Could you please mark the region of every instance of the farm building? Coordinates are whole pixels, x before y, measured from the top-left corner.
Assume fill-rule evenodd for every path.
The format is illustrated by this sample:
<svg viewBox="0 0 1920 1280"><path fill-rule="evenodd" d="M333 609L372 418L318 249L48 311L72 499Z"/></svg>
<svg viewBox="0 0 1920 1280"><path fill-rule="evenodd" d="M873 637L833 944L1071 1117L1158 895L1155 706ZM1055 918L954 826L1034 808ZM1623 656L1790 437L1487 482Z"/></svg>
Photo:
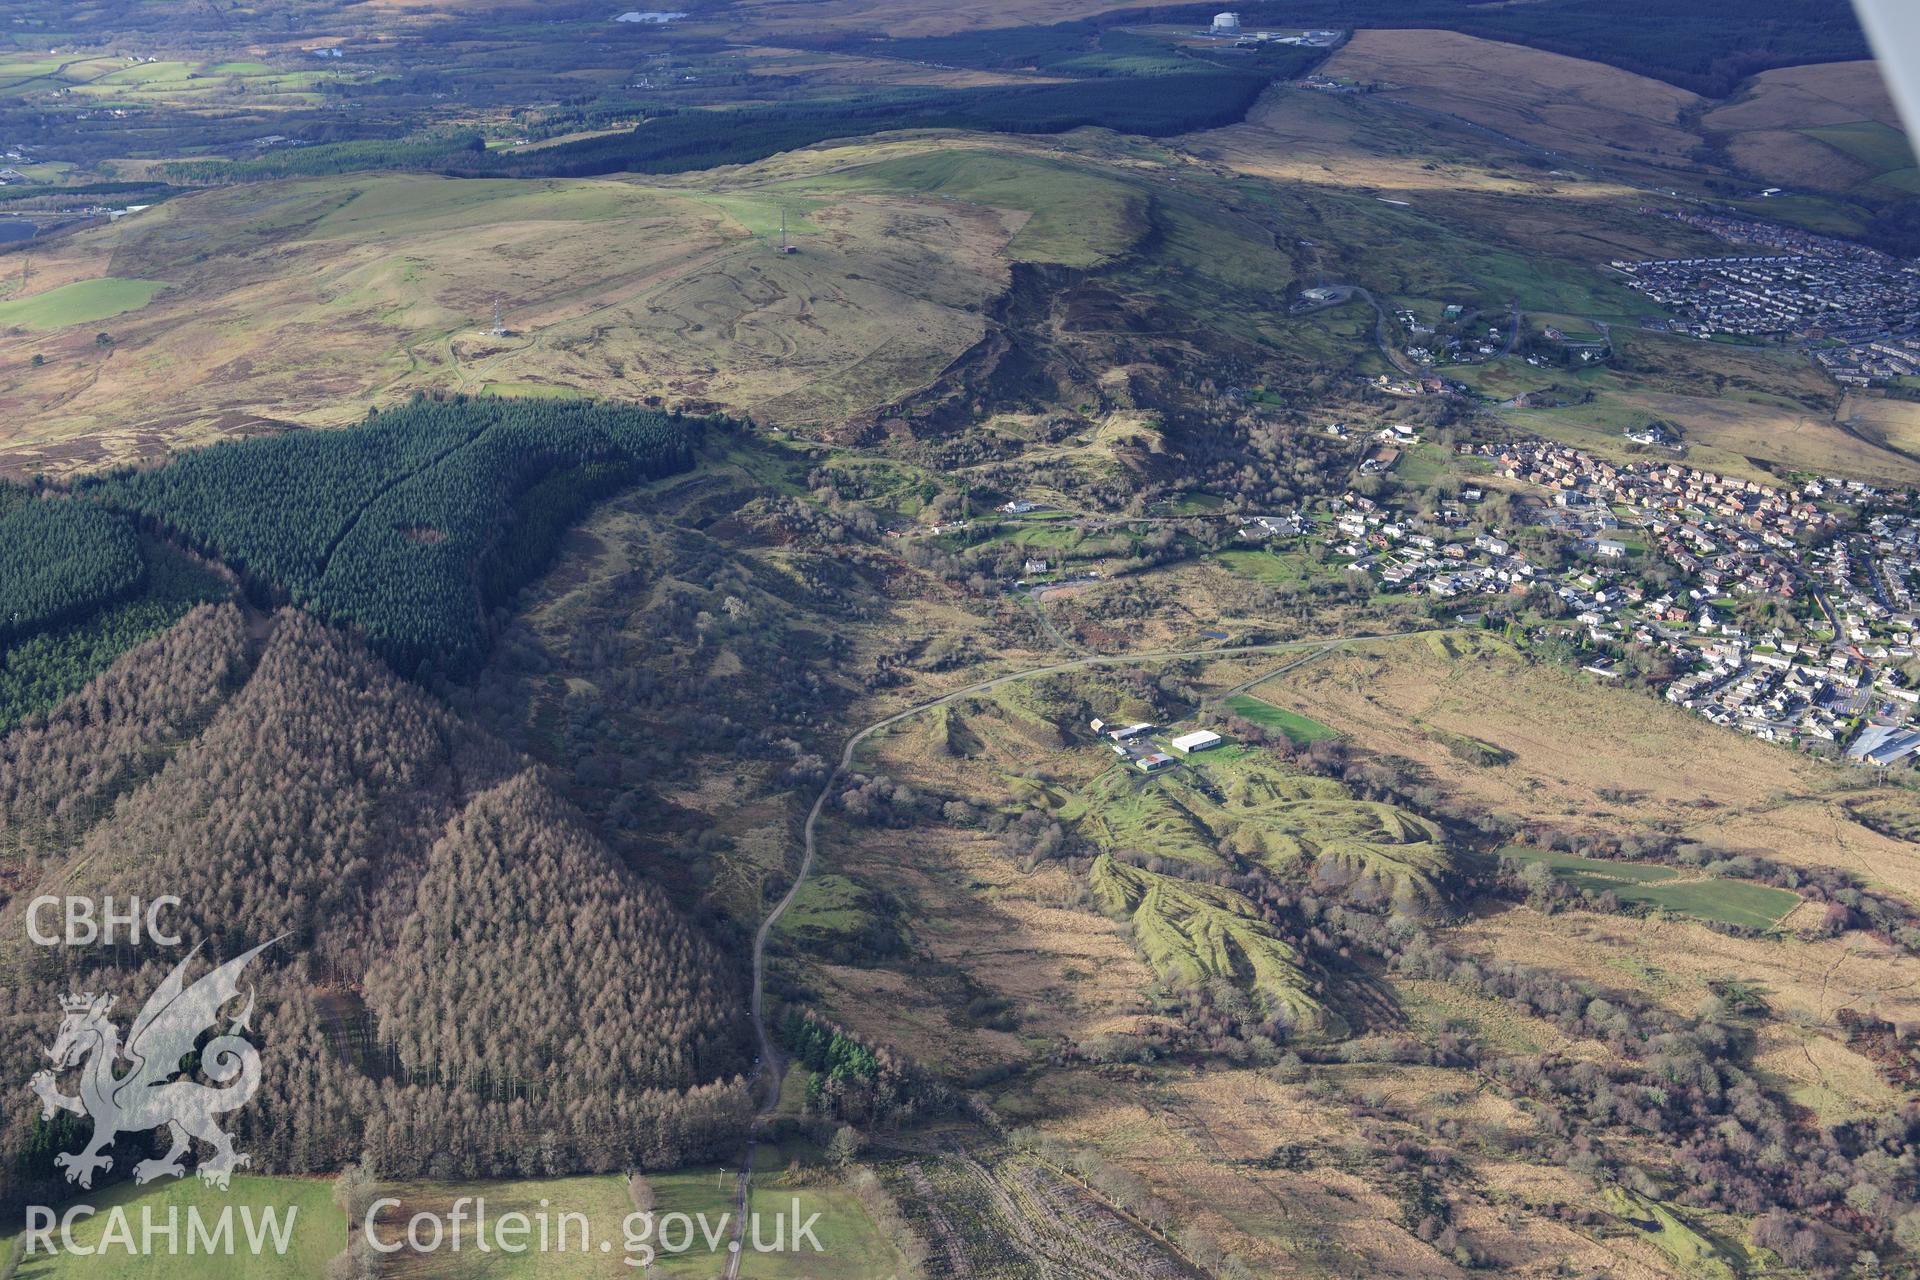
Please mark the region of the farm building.
<svg viewBox="0 0 1920 1280"><path fill-rule="evenodd" d="M1223 741L1220 735L1211 731L1199 730L1172 739L1170 743L1171 747L1182 754L1190 754L1220 746Z"/></svg>
<svg viewBox="0 0 1920 1280"><path fill-rule="evenodd" d="M1138 757L1134 762L1136 768L1147 774L1156 773L1170 767L1176 763L1174 757L1160 752L1152 752Z"/></svg>
<svg viewBox="0 0 1920 1280"><path fill-rule="evenodd" d="M1155 726L1150 723L1137 723L1125 727L1109 731L1109 736L1117 741L1125 741L1139 736L1152 730Z"/></svg>

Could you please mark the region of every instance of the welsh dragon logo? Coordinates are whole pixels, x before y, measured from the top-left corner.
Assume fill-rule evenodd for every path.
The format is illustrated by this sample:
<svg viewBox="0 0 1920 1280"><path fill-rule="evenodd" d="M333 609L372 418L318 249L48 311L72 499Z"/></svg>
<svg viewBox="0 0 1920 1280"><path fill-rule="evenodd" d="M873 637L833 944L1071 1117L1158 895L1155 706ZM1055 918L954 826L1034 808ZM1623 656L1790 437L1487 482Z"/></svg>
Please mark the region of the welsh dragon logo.
<svg viewBox="0 0 1920 1280"><path fill-rule="evenodd" d="M214 1148L212 1156L199 1162L198 1175L209 1185L226 1188L233 1170L250 1162L250 1156L236 1152L215 1117L243 1106L257 1091L261 1078L260 1053L243 1036L255 1006L252 991L230 1026L200 1049L200 1072L224 1088L184 1079L183 1058L192 1053L202 1033L216 1026L223 1006L238 996L241 973L271 941L221 965L188 987L184 974L200 948L196 946L169 974L136 1017L123 1045L116 1025L107 1016L114 998L90 994L62 996L64 1019L50 1053L57 1070L36 1072L30 1086L41 1099L43 1120L62 1110L93 1119L92 1137L81 1152L56 1154L55 1162L77 1186L90 1189L95 1172L112 1168L112 1157L102 1154L120 1134L167 1128L172 1146L163 1158L140 1161L132 1171L137 1184L185 1173L182 1161L194 1138ZM80 1066L79 1096L61 1094L56 1074ZM130 1065L123 1075L117 1072L122 1061Z"/></svg>

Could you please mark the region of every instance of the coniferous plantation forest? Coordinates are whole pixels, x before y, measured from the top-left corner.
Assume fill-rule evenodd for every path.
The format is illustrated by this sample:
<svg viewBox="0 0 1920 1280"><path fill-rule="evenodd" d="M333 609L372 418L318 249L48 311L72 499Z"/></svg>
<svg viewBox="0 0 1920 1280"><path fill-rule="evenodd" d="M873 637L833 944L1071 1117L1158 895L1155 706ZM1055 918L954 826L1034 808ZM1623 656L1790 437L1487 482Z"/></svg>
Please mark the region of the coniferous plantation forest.
<svg viewBox="0 0 1920 1280"><path fill-rule="evenodd" d="M80 615L130 591L141 582L145 569L131 525L123 516L86 504L21 500L0 518L6 562L0 569L6 592L0 603L6 637L23 636Z"/></svg>
<svg viewBox="0 0 1920 1280"><path fill-rule="evenodd" d="M1920 1272L1920 167L1885 65L1844 0L1254 0L1240 9L1085 0L700 0L657 12L575 2L270 0L201 6L15 2L0 25L0 1091L0 1280L555 1280L635 1274L722 1280L1896 1280Z"/></svg>
<svg viewBox="0 0 1920 1280"><path fill-rule="evenodd" d="M345 431L254 438L192 452L157 470L108 476L85 492L105 506L129 512L244 575L257 597L282 596L330 620L354 624L397 669L410 672L424 664L457 672L470 670L481 654L485 611L502 602L545 564L558 537L587 504L617 487L689 467L700 424L648 409L549 401L456 400L416 400Z"/></svg>
<svg viewBox="0 0 1920 1280"><path fill-rule="evenodd" d="M496 1176L670 1165L723 1154L739 1135L749 1103L738 1077L745 1030L733 984L720 974L713 950L657 891L621 866L530 766L397 679L356 643L298 612L283 613L256 652L237 606L202 606L55 712L7 739L4 827L18 857L33 859L41 841L77 842L99 851L88 874L123 895L178 893L194 934L220 949L280 935L300 958L264 979L260 1036L300 1066L262 1087L249 1137L262 1167L293 1173L329 1170L366 1152L395 1177ZM47 952L15 956L8 1017L25 1016L113 973ZM8 1113L9 1196L59 1194L28 1168L76 1133L20 1107ZM8 1049L23 1080L45 1055L24 1037ZM136 980L130 955L112 980Z"/></svg>

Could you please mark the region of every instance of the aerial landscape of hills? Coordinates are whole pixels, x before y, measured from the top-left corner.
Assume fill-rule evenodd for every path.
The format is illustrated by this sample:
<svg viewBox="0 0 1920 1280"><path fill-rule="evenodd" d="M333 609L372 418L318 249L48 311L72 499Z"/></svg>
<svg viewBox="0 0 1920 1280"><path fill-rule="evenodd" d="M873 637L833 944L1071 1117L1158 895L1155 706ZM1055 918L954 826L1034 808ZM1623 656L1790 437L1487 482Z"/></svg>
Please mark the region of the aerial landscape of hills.
<svg viewBox="0 0 1920 1280"><path fill-rule="evenodd" d="M1043 1277L1858 1277L1920 1275L1920 172L1881 47L1841 1L1266 0L1238 10L1093 1L743 0L658 10L486 0L19 4L0 31L0 1043L7 1277Z"/></svg>

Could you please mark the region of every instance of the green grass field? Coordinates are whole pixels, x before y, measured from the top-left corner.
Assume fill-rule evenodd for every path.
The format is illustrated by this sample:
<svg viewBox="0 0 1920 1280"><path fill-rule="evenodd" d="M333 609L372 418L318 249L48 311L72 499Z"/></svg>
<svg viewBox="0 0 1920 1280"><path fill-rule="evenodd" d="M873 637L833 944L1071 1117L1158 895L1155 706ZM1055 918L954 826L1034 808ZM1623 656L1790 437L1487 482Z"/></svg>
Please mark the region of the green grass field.
<svg viewBox="0 0 1920 1280"><path fill-rule="evenodd" d="M1242 693L1229 698L1226 705L1233 713L1265 728L1283 733L1296 743L1303 744L1339 737L1338 731L1302 715L1279 707L1251 694Z"/></svg>
<svg viewBox="0 0 1920 1280"><path fill-rule="evenodd" d="M783 1076L776 1115L788 1118L798 1118L806 1114L806 1094L812 1073L802 1062L790 1062Z"/></svg>
<svg viewBox="0 0 1920 1280"><path fill-rule="evenodd" d="M759 236L778 236L784 212L788 234L795 238L822 233L823 228L809 220L807 215L825 207L826 201L803 199L776 199L747 194L731 194L702 193L697 197L702 203L724 211L749 234Z"/></svg>
<svg viewBox="0 0 1920 1280"><path fill-rule="evenodd" d="M1904 134L1899 130L1875 121L1857 121L1850 123L1810 127L1800 131L1832 146L1868 167L1884 173L1914 167L1914 154Z"/></svg>
<svg viewBox="0 0 1920 1280"><path fill-rule="evenodd" d="M1302 552L1242 549L1228 549L1216 553L1213 559L1221 566L1235 573L1275 587L1296 586L1340 576L1341 562L1317 563Z"/></svg>
<svg viewBox="0 0 1920 1280"><path fill-rule="evenodd" d="M1449 473L1451 455L1431 445L1420 445L1405 450L1393 473L1400 484L1417 487L1426 487L1437 483Z"/></svg>
<svg viewBox="0 0 1920 1280"><path fill-rule="evenodd" d="M1068 551L1079 544L1083 536L1080 530L1069 527L1053 527L1024 525L987 540L991 542L1002 542L1020 546L1059 551Z"/></svg>
<svg viewBox="0 0 1920 1280"><path fill-rule="evenodd" d="M150 1211L156 1224L165 1225L167 1213L176 1212L180 1228L177 1256L172 1250L132 1257L116 1243L108 1252L85 1256L69 1254L25 1258L15 1273L16 1280L315 1280L325 1274L327 1260L341 1250L347 1226L343 1212L333 1205L331 1181L236 1175L229 1192L210 1188L191 1176L141 1188L125 1183L83 1198L100 1212L74 1226L75 1243L96 1249L111 1226L120 1237L110 1211L121 1206L136 1240L141 1236L143 1211ZM232 1209L232 1234L237 1243L233 1254L187 1254L188 1213L196 1213L209 1230L214 1229L223 1211ZM259 1215L271 1210L281 1223L291 1223L285 1254L276 1253L270 1243L259 1256L246 1247L247 1233L243 1212Z"/></svg>
<svg viewBox="0 0 1920 1280"><path fill-rule="evenodd" d="M456 1253L445 1246L433 1253L397 1252L383 1274L399 1280L451 1280L480 1275L492 1280L585 1280L640 1273L623 1262L628 1250L623 1226L634 1209L624 1177L589 1176L541 1180L461 1184L411 1183L382 1187L382 1194L400 1199L402 1205L381 1215L381 1235L390 1243L399 1239L413 1215L426 1212L446 1221L460 1198L484 1199L487 1219L497 1224L505 1214L520 1213L536 1224L545 1213L550 1229L546 1251L533 1248L521 1253L477 1253L472 1235L474 1207L469 1204L466 1247ZM654 1180L662 1213L670 1206L663 1184L683 1178L691 1188L724 1181L727 1187L696 1207L719 1213L730 1208L732 1177L723 1170L666 1175ZM583 1250L579 1226L559 1227L561 1214L583 1214L587 1222L586 1246ZM692 1275L691 1271L670 1272L662 1268L656 1274Z"/></svg>
<svg viewBox="0 0 1920 1280"><path fill-rule="evenodd" d="M881 1236L859 1202L831 1180L804 1186L788 1186L782 1174L789 1154L778 1147L762 1146L755 1152L755 1177L750 1204L761 1223L760 1244L775 1244L775 1217L781 1215L791 1231L796 1211L802 1223L815 1213L821 1214L811 1231L822 1247L818 1253L788 1238L780 1250L755 1251L751 1233L739 1273L746 1280L806 1280L828 1276L860 1280L885 1280L900 1274L903 1263L896 1249ZM735 1211L733 1170L694 1170L649 1178L658 1198L657 1215L705 1213L711 1222ZM705 1280L722 1270L697 1236L695 1249L677 1256L662 1256L649 1274L679 1280Z"/></svg>
<svg viewBox="0 0 1920 1280"><path fill-rule="evenodd" d="M1798 193L1790 193L1768 198L1752 197L1727 201L1733 206L1757 218L1795 224L1816 232L1846 236L1858 236L1864 228L1865 220L1858 207L1835 197Z"/></svg>
<svg viewBox="0 0 1920 1280"><path fill-rule="evenodd" d="M1801 903L1801 898L1787 890L1737 881L1715 879L1704 881L1692 881L1645 891L1650 904L1676 913L1748 928L1771 928Z"/></svg>
<svg viewBox="0 0 1920 1280"><path fill-rule="evenodd" d="M897 944L897 925L877 910L878 901L871 891L842 875L822 874L809 877L790 909L782 916L778 930L779 937L790 944L816 950L826 947L832 955L849 948L868 955Z"/></svg>
<svg viewBox="0 0 1920 1280"><path fill-rule="evenodd" d="M1501 850L1501 855L1521 861L1544 864L1579 888L1607 888L1622 882L1637 884L1656 884L1677 879L1680 873L1674 869L1658 865L1592 858L1577 854L1518 846L1509 846Z"/></svg>
<svg viewBox="0 0 1920 1280"><path fill-rule="evenodd" d="M0 303L0 328L15 327L44 331L103 320L145 307L167 283L159 281L105 277L69 284L34 296Z"/></svg>
<svg viewBox="0 0 1920 1280"><path fill-rule="evenodd" d="M862 907L865 891L852 881L838 875L822 874L809 877L792 905L782 918L779 926L782 932L801 932L812 929L834 932L849 932L858 930L869 917Z"/></svg>
<svg viewBox="0 0 1920 1280"><path fill-rule="evenodd" d="M858 1200L836 1184L786 1188L769 1170L757 1173L750 1204L764 1225L772 1223L776 1215L784 1214L789 1230L817 1213L821 1216L811 1229L821 1248L788 1240L782 1250L750 1253L743 1260L740 1273L744 1280L816 1280L821 1277L846 1277L850 1280L889 1280L903 1274L904 1261L892 1242L882 1237ZM765 1225L760 1241L770 1245L774 1242L773 1226ZM695 1270L688 1275L705 1274Z"/></svg>
<svg viewBox="0 0 1920 1280"><path fill-rule="evenodd" d="M1170 502L1156 504L1152 509L1157 514L1185 515L1190 514L1217 514L1225 507L1225 500L1214 494L1195 492L1181 494Z"/></svg>
<svg viewBox="0 0 1920 1280"><path fill-rule="evenodd" d="M1542 863L1575 889L1597 893L1611 892L1623 903L1643 906L1703 920L1756 929L1771 928L1802 902L1800 897L1786 890L1729 879L1683 879L1682 871L1662 866L1592 858L1562 852L1510 846L1501 851L1502 856L1524 863Z"/></svg>
<svg viewBox="0 0 1920 1280"><path fill-rule="evenodd" d="M1911 195L1920 195L1920 167L1910 167L1883 174L1873 180L1872 185Z"/></svg>
<svg viewBox="0 0 1920 1280"><path fill-rule="evenodd" d="M643 1274L668 1280L709 1280L723 1270L737 1215L735 1168L702 1167L647 1175L654 1197L652 1229L637 1221L626 1178L616 1175L466 1184L410 1183L382 1190L403 1203L381 1217L384 1231L401 1231L413 1214L427 1212L445 1218L459 1197L484 1198L488 1219L495 1222L508 1213L521 1213L536 1223L544 1212L551 1222L550 1248L515 1254L475 1252L471 1236L461 1253L396 1254L385 1275L397 1280L596 1280ZM888 1280L900 1273L903 1262L856 1199L829 1176L808 1185L788 1185L784 1172L793 1150L764 1145L756 1149L751 1211L760 1218L759 1250L750 1230L740 1272L747 1280L797 1280L828 1275L856 1280ZM820 1213L811 1230L821 1251L793 1238L796 1204L799 1222ZM561 1213L585 1216L586 1249L577 1220L569 1222L564 1249L559 1247ZM688 1214L687 1230L668 1218ZM654 1253L651 1270L641 1270L649 1249ZM319 1268L303 1274L318 1279ZM718 1248L709 1249L709 1232Z"/></svg>

